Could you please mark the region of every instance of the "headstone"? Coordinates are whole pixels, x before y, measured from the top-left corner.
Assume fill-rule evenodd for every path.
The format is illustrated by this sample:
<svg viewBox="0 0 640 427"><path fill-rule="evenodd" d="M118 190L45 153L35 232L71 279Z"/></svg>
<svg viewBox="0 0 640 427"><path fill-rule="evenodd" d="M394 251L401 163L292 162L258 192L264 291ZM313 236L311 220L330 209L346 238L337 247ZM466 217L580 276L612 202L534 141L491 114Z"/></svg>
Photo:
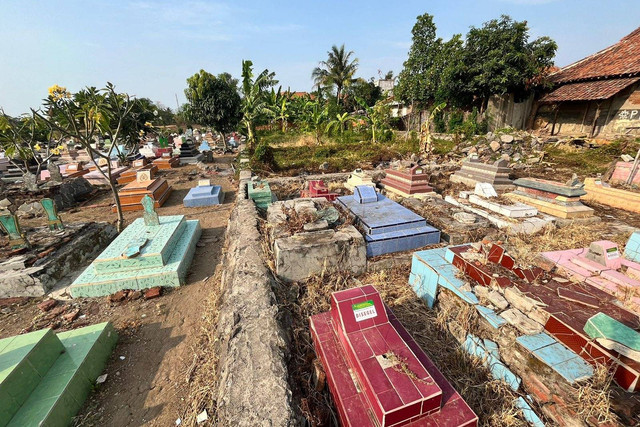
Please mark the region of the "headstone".
<svg viewBox="0 0 640 427"><path fill-rule="evenodd" d="M570 219L574 220L579 219L589 218L594 216L594 210L584 205L580 201L580 197L587 194L580 182L573 178L569 183L565 184L558 182L533 178L521 178L514 181L516 187L516 191L507 195L538 209L541 212L549 214L564 219Z"/></svg>
<svg viewBox="0 0 640 427"><path fill-rule="evenodd" d="M151 174L149 170L141 170L136 172L136 178L137 182L142 183L147 182L151 180Z"/></svg>
<svg viewBox="0 0 640 427"><path fill-rule="evenodd" d="M473 188L479 182L483 182L491 184L497 190L513 189L513 183L509 178L510 170L508 163L505 159L501 159L491 164L487 164L480 162L476 155L472 155L464 162L461 169L450 176L450 182L460 183Z"/></svg>
<svg viewBox="0 0 640 427"><path fill-rule="evenodd" d="M320 197L330 201L334 201L338 196L338 194L329 192L329 190L323 180L308 180L308 189L302 191L301 197L306 198L308 197L313 198Z"/></svg>
<svg viewBox="0 0 640 427"><path fill-rule="evenodd" d="M622 258L617 245L610 241L599 241L591 243L591 244L585 257L606 267L617 270L617 269L621 268L622 262Z"/></svg>
<svg viewBox="0 0 640 427"><path fill-rule="evenodd" d="M58 214L56 205L53 199L47 198L43 198L40 202L47 216L48 222L49 227L51 231L58 230L64 230L64 226L62 220Z"/></svg>
<svg viewBox="0 0 640 427"><path fill-rule="evenodd" d="M210 186L211 184L210 180L208 179L200 179L202 180L198 180L198 186Z"/></svg>
<svg viewBox="0 0 640 427"><path fill-rule="evenodd" d="M202 152L207 151L211 151L211 148L206 140L202 140L202 142L199 147L199 151Z"/></svg>
<svg viewBox="0 0 640 427"><path fill-rule="evenodd" d="M47 167L48 172L49 171L50 175L50 179L54 182L62 182L63 178L63 177L60 171L60 167L58 165L51 161L49 161Z"/></svg>
<svg viewBox="0 0 640 427"><path fill-rule="evenodd" d="M141 201L144 211L143 218L144 216L144 222L147 227L159 226L159 218L157 213L155 210L155 200L148 195L145 195Z"/></svg>
<svg viewBox="0 0 640 427"><path fill-rule="evenodd" d="M18 215L6 214L4 215L0 215L0 227L8 236L9 240L9 244L13 249L30 248L30 244L25 235L21 230L18 220Z"/></svg>
<svg viewBox="0 0 640 427"><path fill-rule="evenodd" d="M349 176L345 184L345 188L351 191L354 191L355 187L359 185L369 185L375 187L375 183L373 182L371 177L369 173L359 168L353 171Z"/></svg>
<svg viewBox="0 0 640 427"><path fill-rule="evenodd" d="M492 185L488 183L477 183L475 187L474 193L479 196L481 197L488 198L497 197L498 195Z"/></svg>
<svg viewBox="0 0 640 427"><path fill-rule="evenodd" d="M38 189L36 176L33 173L29 172L25 172L23 176L23 184L25 189L29 191L37 191Z"/></svg>

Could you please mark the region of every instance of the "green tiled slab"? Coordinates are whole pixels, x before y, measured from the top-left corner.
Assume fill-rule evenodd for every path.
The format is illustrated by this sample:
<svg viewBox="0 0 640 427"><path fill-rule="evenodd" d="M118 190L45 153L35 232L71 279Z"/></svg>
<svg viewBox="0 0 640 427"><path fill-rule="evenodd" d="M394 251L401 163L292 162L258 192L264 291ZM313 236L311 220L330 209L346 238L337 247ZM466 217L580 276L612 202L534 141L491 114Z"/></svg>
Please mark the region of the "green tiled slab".
<svg viewBox="0 0 640 427"><path fill-rule="evenodd" d="M51 329L37 331L0 340L0 426L4 425L26 400L58 357L65 349Z"/></svg>
<svg viewBox="0 0 640 427"><path fill-rule="evenodd" d="M640 333L612 318L603 313L598 313L587 320L583 330L592 338L604 338L621 344L634 351L640 351Z"/></svg>
<svg viewBox="0 0 640 427"><path fill-rule="evenodd" d="M176 243L183 233L186 223L184 215L166 216L159 217L160 225L147 227L142 218L138 218L123 231L94 261L96 274L101 274L135 270L141 268L159 267L165 264L169 258ZM130 242L143 238L149 241L142 249L140 255L133 258L126 258L121 255Z"/></svg>
<svg viewBox="0 0 640 427"><path fill-rule="evenodd" d="M251 181L247 185L247 193L249 198L253 200L257 207L263 208L267 208L272 202L272 193L269 186L268 182L264 181L255 182ZM254 186L254 184L260 184L260 186Z"/></svg>
<svg viewBox="0 0 640 427"><path fill-rule="evenodd" d="M3 423L0 417L0 426L65 426L70 424L72 418L78 411L91 390L93 384L102 371L107 360L117 340L117 334L109 322L52 335L65 351L54 359L51 366L38 382L36 387L29 393L28 397L10 420Z"/></svg>
<svg viewBox="0 0 640 427"><path fill-rule="evenodd" d="M108 295L123 289L144 289L157 286L170 287L176 287L183 284L195 251L196 244L201 234L201 228L198 220L185 221L183 231L175 243L169 257L163 266L101 274L96 273L94 264L90 265L71 285L70 290L73 297L94 297Z"/></svg>

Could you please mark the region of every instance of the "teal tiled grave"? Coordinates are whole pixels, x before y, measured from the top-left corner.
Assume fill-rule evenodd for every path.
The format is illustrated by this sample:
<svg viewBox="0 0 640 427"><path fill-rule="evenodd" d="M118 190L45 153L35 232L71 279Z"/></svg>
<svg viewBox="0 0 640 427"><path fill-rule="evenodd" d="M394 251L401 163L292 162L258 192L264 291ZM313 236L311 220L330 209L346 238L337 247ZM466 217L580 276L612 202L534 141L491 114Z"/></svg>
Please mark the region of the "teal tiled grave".
<svg viewBox="0 0 640 427"><path fill-rule="evenodd" d="M440 231L427 223L425 219L399 204L376 192L374 188L369 186L356 186L353 195L338 197L338 202L346 208L356 219L356 225L363 231L367 248L367 257L419 248L431 244L436 244L440 242Z"/></svg>
<svg viewBox="0 0 640 427"><path fill-rule="evenodd" d="M184 283L187 270L192 260L198 240L201 234L201 228L198 220L186 220L184 215L159 216L159 226L146 225L143 218L137 219L122 232L71 285L70 289L72 297L94 297L108 295L123 289L144 289L158 286L177 287ZM133 242L142 242L139 255L127 257L123 255Z"/></svg>
<svg viewBox="0 0 640 427"><path fill-rule="evenodd" d="M224 193L221 186L217 185L206 185L202 186L198 185L190 190L183 200L184 207L201 207L222 204L224 200Z"/></svg>
<svg viewBox="0 0 640 427"><path fill-rule="evenodd" d="M69 425L89 394L96 379L100 374L117 341L117 334L110 323L103 323L56 334L50 329L41 330L0 340L0 426L20 427L43 426L62 426Z"/></svg>

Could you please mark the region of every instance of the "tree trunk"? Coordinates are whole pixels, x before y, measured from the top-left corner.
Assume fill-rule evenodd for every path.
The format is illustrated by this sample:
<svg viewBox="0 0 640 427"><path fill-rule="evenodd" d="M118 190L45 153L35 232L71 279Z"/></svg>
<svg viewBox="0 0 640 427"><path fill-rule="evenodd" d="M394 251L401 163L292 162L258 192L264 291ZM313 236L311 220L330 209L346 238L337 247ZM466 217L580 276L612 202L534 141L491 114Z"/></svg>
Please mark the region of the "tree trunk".
<svg viewBox="0 0 640 427"><path fill-rule="evenodd" d="M223 145L223 151L226 153L228 150L228 148L225 136L223 132L219 132L220 135L222 139Z"/></svg>

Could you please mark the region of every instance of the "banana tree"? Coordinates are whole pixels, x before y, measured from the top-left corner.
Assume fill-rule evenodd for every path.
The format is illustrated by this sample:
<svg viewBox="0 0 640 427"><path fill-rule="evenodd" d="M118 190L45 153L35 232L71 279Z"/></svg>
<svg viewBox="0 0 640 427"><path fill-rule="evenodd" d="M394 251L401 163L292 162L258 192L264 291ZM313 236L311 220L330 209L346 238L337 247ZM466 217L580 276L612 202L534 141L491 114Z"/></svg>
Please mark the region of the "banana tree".
<svg viewBox="0 0 640 427"><path fill-rule="evenodd" d="M242 61L242 92L243 96L242 103L242 109L243 117L241 122L247 133L247 141L252 152L255 149L256 137L255 127L258 122L269 114L269 106L265 94L267 88L272 86L276 83L275 74L265 69L254 79L252 67L253 63L249 60Z"/></svg>
<svg viewBox="0 0 640 427"><path fill-rule="evenodd" d="M328 105L322 105L317 99L313 101L308 101L305 107L305 120L308 130L313 131L317 144L321 143L322 136L326 133L328 122Z"/></svg>
<svg viewBox="0 0 640 427"><path fill-rule="evenodd" d="M377 143L378 133L388 128L388 124L390 119L390 108L387 102L383 100L379 101L372 107L368 106L362 98L356 98L357 101L365 111L365 115L360 116L372 130L372 142Z"/></svg>
<svg viewBox="0 0 640 427"><path fill-rule="evenodd" d="M424 122L420 131L420 149L426 156L428 160L433 150L432 144L431 125L433 121L435 116L446 107L446 103L441 103L434 106Z"/></svg>
<svg viewBox="0 0 640 427"><path fill-rule="evenodd" d="M338 133L342 136L344 133L346 126L354 120L349 114L346 112L342 114L336 114L336 118L328 123L327 130L330 133L336 130L340 132Z"/></svg>

